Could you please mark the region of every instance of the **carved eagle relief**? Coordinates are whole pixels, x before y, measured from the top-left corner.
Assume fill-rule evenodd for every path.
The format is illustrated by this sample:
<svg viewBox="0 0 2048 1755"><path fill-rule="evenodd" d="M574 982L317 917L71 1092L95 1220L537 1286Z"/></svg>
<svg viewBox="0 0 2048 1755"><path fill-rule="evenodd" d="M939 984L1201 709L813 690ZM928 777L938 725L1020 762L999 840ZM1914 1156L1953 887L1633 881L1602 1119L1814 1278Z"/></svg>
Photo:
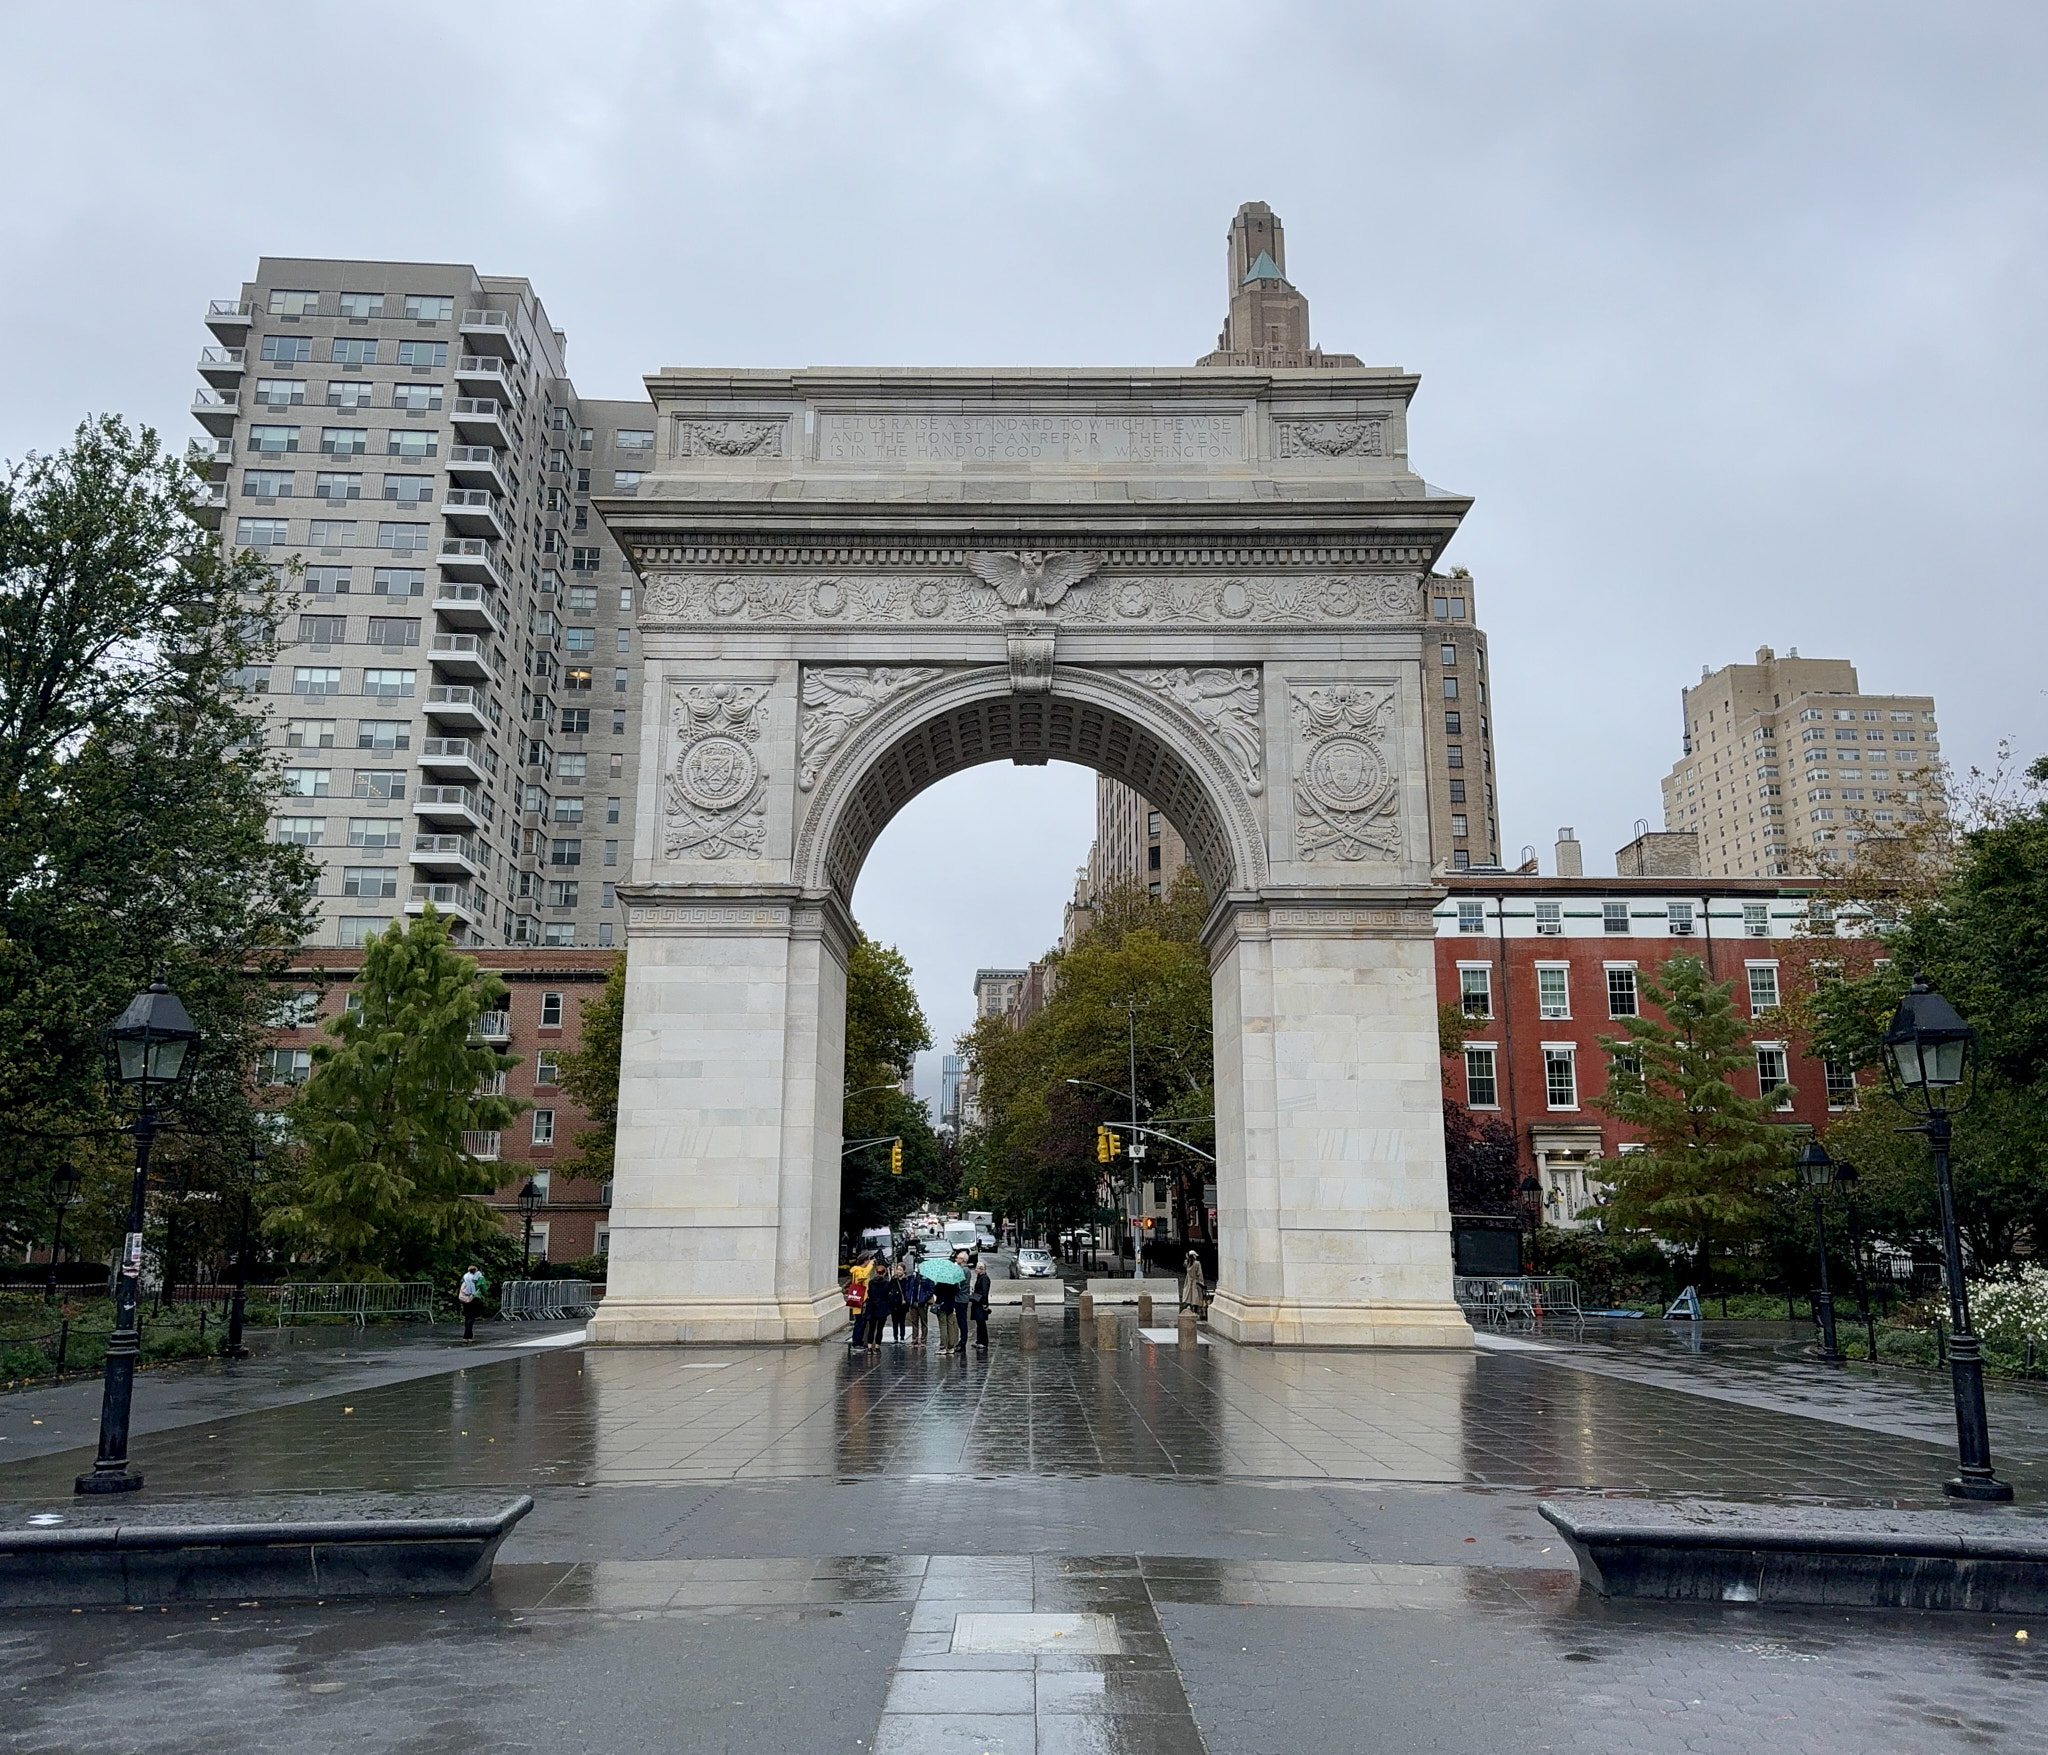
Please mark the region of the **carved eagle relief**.
<svg viewBox="0 0 2048 1755"><path fill-rule="evenodd" d="M970 553L966 560L971 571L994 590L1000 601L1010 609L1050 608L1058 604L1071 588L1100 570L1107 558L1099 553L1049 553L1041 551Z"/></svg>

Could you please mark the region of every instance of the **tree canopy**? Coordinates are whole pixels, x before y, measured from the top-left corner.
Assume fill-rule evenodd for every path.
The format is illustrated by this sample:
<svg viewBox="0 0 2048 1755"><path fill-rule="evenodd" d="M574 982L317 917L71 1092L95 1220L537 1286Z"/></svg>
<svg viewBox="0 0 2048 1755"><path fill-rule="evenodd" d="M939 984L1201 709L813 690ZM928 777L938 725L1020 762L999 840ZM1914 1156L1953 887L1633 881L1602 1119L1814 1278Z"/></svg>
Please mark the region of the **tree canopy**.
<svg viewBox="0 0 2048 1755"><path fill-rule="evenodd" d="M841 1159L841 1223L850 1234L876 1224L893 1223L919 1206L952 1198L952 1166L945 1161L925 1107L900 1089L919 1052L932 1047L929 1027L916 996L909 963L896 948L879 944L862 932L849 952L843 1131L844 1141L900 1136L903 1146L903 1174L891 1174L889 1149L882 1145L855 1148Z"/></svg>

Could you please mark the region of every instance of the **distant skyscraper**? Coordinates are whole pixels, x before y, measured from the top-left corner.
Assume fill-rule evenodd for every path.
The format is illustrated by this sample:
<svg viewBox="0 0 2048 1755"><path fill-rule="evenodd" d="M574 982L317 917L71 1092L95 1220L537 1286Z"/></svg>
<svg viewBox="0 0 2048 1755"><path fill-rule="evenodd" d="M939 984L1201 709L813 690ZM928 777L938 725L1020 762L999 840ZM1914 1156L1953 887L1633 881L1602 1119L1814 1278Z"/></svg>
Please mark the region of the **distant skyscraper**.
<svg viewBox="0 0 2048 1755"><path fill-rule="evenodd" d="M1700 872L1707 875L1781 875L1796 850L1819 855L1873 835L1888 835L1919 819L1932 804L1931 774L1940 761L1935 707L1931 696L1863 695L1850 660L1808 658L1761 647L1753 664L1728 664L1683 692L1683 753L1663 782L1665 829L1698 835Z"/></svg>

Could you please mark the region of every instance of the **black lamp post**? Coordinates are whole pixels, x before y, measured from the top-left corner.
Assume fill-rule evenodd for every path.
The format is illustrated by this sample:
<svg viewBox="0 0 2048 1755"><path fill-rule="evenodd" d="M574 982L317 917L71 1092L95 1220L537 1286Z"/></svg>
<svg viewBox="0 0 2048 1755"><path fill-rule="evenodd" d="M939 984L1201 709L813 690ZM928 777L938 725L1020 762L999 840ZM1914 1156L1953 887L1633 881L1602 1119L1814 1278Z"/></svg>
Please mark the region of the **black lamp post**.
<svg viewBox="0 0 2048 1755"><path fill-rule="evenodd" d="M1541 1203L1542 1189L1539 1181L1533 1174L1524 1177L1518 1186L1518 1193L1524 1205L1528 1226L1532 1234L1539 1229L1541 1222Z"/></svg>
<svg viewBox="0 0 2048 1755"><path fill-rule="evenodd" d="M199 1033L179 999L159 980L135 998L104 1034L109 1079L133 1098L138 1108L133 1128L136 1157L126 1233L115 1277L115 1326L106 1351L99 1445L93 1470L75 1477L75 1491L82 1494L130 1491L143 1486L143 1476L128 1469L127 1452L133 1385L140 1340L138 1314L148 1164L152 1141L163 1115L179 1100L196 1064Z"/></svg>
<svg viewBox="0 0 2048 1755"><path fill-rule="evenodd" d="M80 1173L68 1163L59 1167L49 1178L48 1189L55 1215L55 1224L49 1272L46 1283L46 1304L56 1300L58 1282L58 1265L61 1259L62 1233L66 1211L78 1194L81 1181Z"/></svg>
<svg viewBox="0 0 2048 1755"><path fill-rule="evenodd" d="M1842 1362L1844 1357L1839 1348L1828 1270L1823 1191L1836 1174L1834 1161L1818 1139L1809 1139L1795 1161L1802 1180L1812 1194L1819 1252L1819 1287L1813 1296L1814 1313L1821 1327L1823 1342L1820 1357L1830 1362Z"/></svg>
<svg viewBox="0 0 2048 1755"><path fill-rule="evenodd" d="M1842 1163L1836 1167L1835 1181L1845 1194L1851 1238L1852 1254L1859 1304L1865 1326L1869 1359L1875 1363L1878 1357L1874 1314L1863 1258L1863 1248L1855 1196L1859 1173L1852 1164Z"/></svg>
<svg viewBox="0 0 2048 1755"><path fill-rule="evenodd" d="M534 1215L542 1204L544 1197L536 1182L530 1177L521 1190L517 1200L523 1219L522 1261L531 1264L531 1240Z"/></svg>
<svg viewBox="0 0 2048 1755"><path fill-rule="evenodd" d="M250 1351L244 1342L244 1328L252 1210L253 1187L262 1176L265 1153L259 1138L251 1143L248 1175L241 1189L236 1278L226 1337L221 1350L222 1356L228 1358L247 1358Z"/></svg>
<svg viewBox="0 0 2048 1755"><path fill-rule="evenodd" d="M1969 1100L1975 1032L1921 974L1902 1001L1883 1042L1888 1086L1894 1099L1921 1119L1913 1129L1926 1135L1937 1182L1951 1320L1949 1349L1958 1432L1959 1478L1943 1484L1948 1495L1976 1500L2005 1501L2013 1498L2013 1487L1996 1479L1991 1462L1979 1341L1971 1329L1949 1159L1953 1117Z"/></svg>

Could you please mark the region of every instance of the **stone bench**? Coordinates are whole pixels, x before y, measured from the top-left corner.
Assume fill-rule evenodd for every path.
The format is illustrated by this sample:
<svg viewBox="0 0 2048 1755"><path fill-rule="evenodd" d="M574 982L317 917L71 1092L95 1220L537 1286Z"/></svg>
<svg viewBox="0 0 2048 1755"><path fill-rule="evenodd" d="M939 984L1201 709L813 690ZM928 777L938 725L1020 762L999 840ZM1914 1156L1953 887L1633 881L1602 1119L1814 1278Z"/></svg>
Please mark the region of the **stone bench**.
<svg viewBox="0 0 2048 1755"><path fill-rule="evenodd" d="M1098 1307L1107 1304L1136 1304L1141 1294L1150 1294L1157 1310L1178 1310L1182 1283L1173 1278L1156 1278L1138 1279L1113 1277L1109 1278L1091 1278L1086 1281L1086 1290Z"/></svg>
<svg viewBox="0 0 2048 1755"><path fill-rule="evenodd" d="M1569 1542L1578 1560L1582 1584L1607 1597L1683 1601L2031 1613L2048 1612L2048 1520L2001 1510L1908 1511L1753 1505L1695 1500L1594 1499L1565 1505L1542 1501L1539 1511Z"/></svg>
<svg viewBox="0 0 2048 1755"><path fill-rule="evenodd" d="M0 1608L72 1608L256 1599L323 1599L464 1594L488 1580L496 1551L510 1529L534 1507L532 1497L498 1492L276 1494L153 1501L136 1499L0 1505Z"/></svg>

